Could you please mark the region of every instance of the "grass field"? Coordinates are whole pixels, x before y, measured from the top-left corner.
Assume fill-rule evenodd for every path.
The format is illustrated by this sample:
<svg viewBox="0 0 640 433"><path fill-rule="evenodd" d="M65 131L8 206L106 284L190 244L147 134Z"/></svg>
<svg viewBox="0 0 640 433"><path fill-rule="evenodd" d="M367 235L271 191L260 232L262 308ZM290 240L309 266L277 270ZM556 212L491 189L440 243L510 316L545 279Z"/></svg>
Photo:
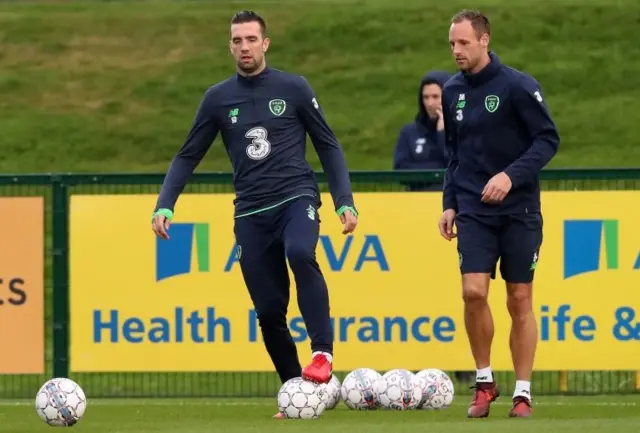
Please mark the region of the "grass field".
<svg viewBox="0 0 640 433"><path fill-rule="evenodd" d="M4 2L0 4L0 172L163 172L184 137L202 93L209 85L233 73L233 64L227 52L228 20L240 8L253 7L268 18L273 44L268 58L270 65L307 76L346 150L350 169L389 169L398 130L415 115L416 85L424 71L433 68L454 68L446 42L449 17L470 2L415 0L216 1L117 1ZM636 0L545 1L511 0L478 0L472 4L488 12L494 24L493 46L504 61L538 77L562 136L562 147L552 167L593 167L640 166L640 118L636 102L640 97L640 44L636 36L640 15ZM77 428L95 431L173 431L186 425L185 433L220 429L258 432L273 408L260 400L249 406L220 405L221 400L176 401L136 400L126 404L114 399L104 404L92 401L87 419ZM270 394L277 383L273 374L241 375L233 373L140 375L123 373L79 375L81 384L103 396ZM459 421L465 409L457 406L442 414L347 414L341 410L303 428L352 429L356 422L376 431L375 419L388 428L414 430L433 422L450 431L478 428ZM557 429L589 431L581 419L600 418L599 429L626 430L627 424L603 424L607 417L625 413L640 413L612 399L612 406L595 406L605 398L556 400L567 403L557 407L552 399L541 399L541 412L532 425L545 432L554 417L562 418ZM633 373L577 372L569 376L569 393L627 392L633 391ZM0 431L38 431L31 408L0 406ZM0 397L19 397L32 395L45 377L3 377L0 386ZM218 143L201 166L201 170L229 170L228 158ZM558 393L558 373L541 375L537 389ZM97 187L86 190L112 192L146 191L146 187ZM607 188L638 189L638 181L606 182ZM569 189L590 183L559 182L552 188ZM29 194L29 187L14 187L12 195ZM320 168L313 152L309 152L315 168ZM283 428L301 429L298 423ZM186 415L178 416L173 405Z"/></svg>
<svg viewBox="0 0 640 433"><path fill-rule="evenodd" d="M467 397L457 398L449 409L437 412L426 411L396 412L387 411L365 412L348 411L342 402L335 410L327 411L317 420L273 420L269 418L276 411L275 399L225 400L90 400L85 416L72 431L98 433L175 433L197 433L302 432L322 432L343 433L362 432L383 433L444 432L505 433L516 431L523 433L561 432L568 433L633 432L640 426L640 396L608 397L542 397L536 400L533 419L515 420L507 418L509 399L498 400L494 405L489 419L466 420ZM14 433L35 433L51 429L37 417L32 401L0 403L0 422L3 431Z"/></svg>
<svg viewBox="0 0 640 433"><path fill-rule="evenodd" d="M8 2L0 4L0 148L0 172L99 171L164 171L185 136L201 96L208 86L234 73L227 46L229 18L236 10L250 7L265 15L271 28L272 46L268 56L269 65L307 76L345 148L350 169L389 169L398 131L415 116L417 84L425 71L434 68L455 69L446 41L450 16L470 3L456 0L448 2L420 0L272 1L219 1L108 1ZM636 103L640 96L640 45L636 36L640 16L636 0L545 1L511 0L477 0L472 5L486 10L494 24L492 46L505 62L533 74L541 83L562 137L561 149L552 167L640 166L640 125ZM200 169L229 171L228 159L221 146L216 144ZM315 168L320 168L313 151L309 152Z"/></svg>

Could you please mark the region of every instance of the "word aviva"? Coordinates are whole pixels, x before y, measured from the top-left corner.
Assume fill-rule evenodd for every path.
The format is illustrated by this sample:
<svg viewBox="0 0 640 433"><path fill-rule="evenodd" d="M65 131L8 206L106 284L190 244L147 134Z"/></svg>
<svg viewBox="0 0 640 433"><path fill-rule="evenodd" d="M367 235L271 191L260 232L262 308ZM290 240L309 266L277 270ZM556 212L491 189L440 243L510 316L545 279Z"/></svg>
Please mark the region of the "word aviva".
<svg viewBox="0 0 640 433"><path fill-rule="evenodd" d="M217 318L214 307L208 307L203 311L196 310L186 313L183 307L176 307L170 314L148 318L132 317L127 317L115 308L109 311L93 310L93 342L98 343L108 342L113 343L181 343L185 342L202 343L214 343L222 336L222 342L231 342L231 324L228 318L221 317ZM217 330L221 331L216 335Z"/></svg>
<svg viewBox="0 0 640 433"><path fill-rule="evenodd" d="M388 261L379 236L375 235L364 235L363 239L354 240L354 235L347 236L340 246L337 241L332 241L330 237L326 235L320 235L318 253L324 255L331 271L338 272L342 271L346 268L357 272L362 270L366 266L371 266L385 272L390 271L390 266ZM237 247L235 243L230 251L227 261L224 268L224 272L230 272L236 262L238 264ZM249 246L243 246L244 249Z"/></svg>

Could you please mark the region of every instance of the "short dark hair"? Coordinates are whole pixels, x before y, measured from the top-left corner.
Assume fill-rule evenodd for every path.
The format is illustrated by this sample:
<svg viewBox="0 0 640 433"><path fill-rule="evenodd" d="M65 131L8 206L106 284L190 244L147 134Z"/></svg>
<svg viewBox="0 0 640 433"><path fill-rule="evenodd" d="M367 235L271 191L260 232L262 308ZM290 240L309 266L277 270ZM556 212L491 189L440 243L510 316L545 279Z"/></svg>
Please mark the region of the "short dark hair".
<svg viewBox="0 0 640 433"><path fill-rule="evenodd" d="M255 12L250 10L245 10L238 12L233 16L231 20L231 24L238 24L252 22L258 22L261 28L261 33L265 36L267 28L265 20L261 16Z"/></svg>
<svg viewBox="0 0 640 433"><path fill-rule="evenodd" d="M479 38L485 33L491 36L491 26L488 17L479 11L477 10L464 9L452 17L451 23L460 23L464 21L470 21L472 27L475 31L478 38Z"/></svg>

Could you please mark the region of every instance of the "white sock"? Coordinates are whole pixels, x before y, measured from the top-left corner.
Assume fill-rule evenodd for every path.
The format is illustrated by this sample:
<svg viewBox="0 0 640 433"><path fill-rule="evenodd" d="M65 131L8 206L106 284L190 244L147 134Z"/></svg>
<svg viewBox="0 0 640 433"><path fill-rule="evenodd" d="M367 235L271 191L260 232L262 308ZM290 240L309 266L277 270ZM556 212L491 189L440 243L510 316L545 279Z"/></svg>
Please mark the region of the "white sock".
<svg viewBox="0 0 640 433"><path fill-rule="evenodd" d="M515 390L513 395L514 399L516 397L524 397L530 401L532 400L530 388L532 384L528 381L516 380L515 386Z"/></svg>
<svg viewBox="0 0 640 433"><path fill-rule="evenodd" d="M333 359L332 355L326 352L323 352L317 351L312 353L312 358L313 358L317 355L321 354L325 356L330 363L332 363Z"/></svg>
<svg viewBox="0 0 640 433"><path fill-rule="evenodd" d="M477 369L476 378L476 382L483 383L492 383L493 381L493 377L492 370L490 366L481 369Z"/></svg>

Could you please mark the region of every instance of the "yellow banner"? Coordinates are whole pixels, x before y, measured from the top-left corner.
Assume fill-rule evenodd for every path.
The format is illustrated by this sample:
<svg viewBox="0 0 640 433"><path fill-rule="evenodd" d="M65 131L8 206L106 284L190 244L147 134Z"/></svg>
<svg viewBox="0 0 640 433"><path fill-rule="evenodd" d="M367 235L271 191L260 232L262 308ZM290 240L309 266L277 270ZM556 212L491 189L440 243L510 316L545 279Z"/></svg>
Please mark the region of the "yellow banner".
<svg viewBox="0 0 640 433"><path fill-rule="evenodd" d="M234 244L232 195L182 195L168 241L157 240L150 229L150 213L157 196L73 196L71 202L71 369L79 371L272 371L272 364L262 345L259 327L241 275ZM356 235L343 236L329 196L323 196L321 235L316 254L329 286L334 327L336 370L348 370L364 366L378 369L435 367L454 370L474 369L465 330L456 244L441 239L436 226L441 213L441 195L437 193L357 193L356 198L361 217ZM637 369L640 356L640 192L549 192L543 194L544 236L533 296L540 334L536 370L592 370ZM492 285L490 300L496 325L492 364L495 370L512 370L508 342L510 324L503 281L497 280ZM298 309L293 282L288 321L302 361L310 357L309 341Z"/></svg>
<svg viewBox="0 0 640 433"><path fill-rule="evenodd" d="M44 199L40 197L13 197L0 199L0 374L44 374L44 217Z"/></svg>

